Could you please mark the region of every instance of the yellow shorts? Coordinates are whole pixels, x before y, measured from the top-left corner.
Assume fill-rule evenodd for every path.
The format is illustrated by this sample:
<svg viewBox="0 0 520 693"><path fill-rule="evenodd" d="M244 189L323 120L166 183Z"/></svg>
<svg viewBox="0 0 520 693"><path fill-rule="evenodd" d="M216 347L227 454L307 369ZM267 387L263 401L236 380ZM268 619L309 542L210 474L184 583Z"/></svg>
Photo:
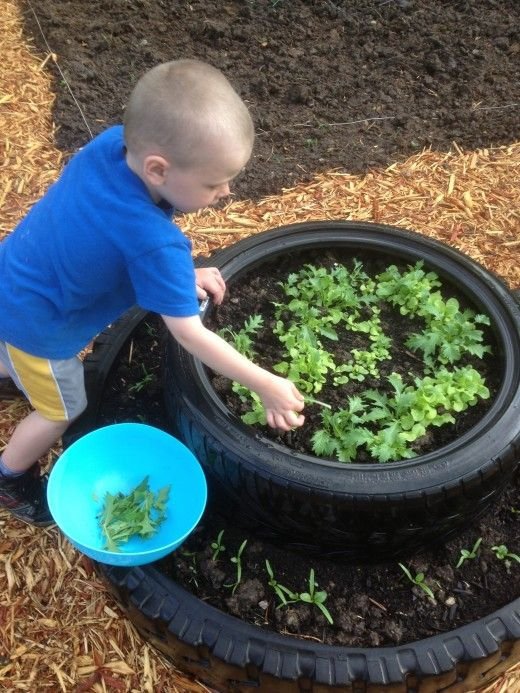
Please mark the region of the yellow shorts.
<svg viewBox="0 0 520 693"><path fill-rule="evenodd" d="M87 402L84 381L83 364L78 357L60 360L47 359L28 354L0 340L0 361L18 387L23 391L33 408L45 418L54 421L69 421L77 417L85 409Z"/></svg>

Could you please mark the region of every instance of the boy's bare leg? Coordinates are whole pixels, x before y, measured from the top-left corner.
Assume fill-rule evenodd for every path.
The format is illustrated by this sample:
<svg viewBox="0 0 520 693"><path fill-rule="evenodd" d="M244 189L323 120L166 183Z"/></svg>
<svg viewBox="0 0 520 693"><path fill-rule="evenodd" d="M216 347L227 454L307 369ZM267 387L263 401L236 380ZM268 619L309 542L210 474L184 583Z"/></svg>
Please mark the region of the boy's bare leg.
<svg viewBox="0 0 520 693"><path fill-rule="evenodd" d="M1 454L3 463L14 472L22 472L28 469L58 441L69 425L71 421L52 421L43 417L37 412L33 411L18 424L9 442Z"/></svg>

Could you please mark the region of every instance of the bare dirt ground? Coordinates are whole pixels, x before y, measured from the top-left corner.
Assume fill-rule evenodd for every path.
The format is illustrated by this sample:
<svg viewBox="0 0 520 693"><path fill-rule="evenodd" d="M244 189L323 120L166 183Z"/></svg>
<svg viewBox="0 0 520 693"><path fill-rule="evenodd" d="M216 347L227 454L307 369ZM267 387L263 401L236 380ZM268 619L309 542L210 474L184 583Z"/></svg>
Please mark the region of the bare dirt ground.
<svg viewBox="0 0 520 693"><path fill-rule="evenodd" d="M41 50L55 52L62 72L54 70L57 99L53 116L58 126L57 143L63 151L73 151L109 124L120 122L127 95L138 77L156 63L182 57L196 57L210 62L223 70L249 105L256 124L257 140L253 160L235 187L238 196L255 199L310 178L313 173L336 167L355 174L402 160L426 146L445 152L454 141L468 149L511 143L520 138L518 70L520 51L520 6L516 0L434 0L266 0L221 2L194 0L172 3L165 0L91 0L40 0L36 4L24 1L27 32Z"/></svg>

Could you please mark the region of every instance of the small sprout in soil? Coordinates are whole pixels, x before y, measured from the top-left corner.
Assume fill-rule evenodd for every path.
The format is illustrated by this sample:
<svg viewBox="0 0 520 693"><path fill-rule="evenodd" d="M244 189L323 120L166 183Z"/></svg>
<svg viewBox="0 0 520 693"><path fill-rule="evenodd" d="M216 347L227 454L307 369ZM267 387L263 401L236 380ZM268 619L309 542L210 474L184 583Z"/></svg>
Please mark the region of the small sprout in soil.
<svg viewBox="0 0 520 693"><path fill-rule="evenodd" d="M277 608L293 603L299 599L299 595L283 585L277 582L274 576L274 572L268 559L266 559L265 562L266 568L269 578L268 584L278 597L281 603L279 604ZM288 601L286 597L290 598Z"/></svg>
<svg viewBox="0 0 520 693"><path fill-rule="evenodd" d="M232 595L240 583L242 578L242 567L241 558L244 550L247 544L248 540L246 539L241 544L236 555L231 557L230 561L236 565L236 579L234 583L228 584L224 587L232 587Z"/></svg>
<svg viewBox="0 0 520 693"><path fill-rule="evenodd" d="M189 564L188 569L190 574L188 578L188 581L194 584L197 589L199 589L199 585L197 579L198 572L197 565L197 552L191 552L185 549L181 549L180 552L182 556L189 560Z"/></svg>
<svg viewBox="0 0 520 693"><path fill-rule="evenodd" d="M326 591L317 591L318 583L315 582L315 578L314 569L311 567L309 575L309 591L300 593L299 596L299 600L306 603L313 604L318 607L330 624L332 625L334 621L330 613L324 604L328 596Z"/></svg>
<svg viewBox="0 0 520 693"><path fill-rule="evenodd" d="M470 559L476 559L478 550L482 541L480 536L476 541L471 550L461 549L460 553L460 557L456 565L456 569L457 568L461 567L465 560Z"/></svg>
<svg viewBox="0 0 520 693"><path fill-rule="evenodd" d="M140 380L135 383L128 388L129 392L140 392L149 384L155 381L155 375L147 372L146 368L142 363L143 376Z"/></svg>
<svg viewBox="0 0 520 693"><path fill-rule="evenodd" d="M154 535L166 516L166 505L169 494L170 486L163 487L156 494L150 490L147 476L128 494L119 493L114 494L106 493L103 507L98 515L98 519L102 533L105 539L105 548L111 551L120 551L120 545L133 536L137 535L143 538L149 538Z"/></svg>
<svg viewBox="0 0 520 693"><path fill-rule="evenodd" d="M153 338L157 337L157 329L154 325L150 324L147 322L144 323L145 330L147 335Z"/></svg>
<svg viewBox="0 0 520 693"><path fill-rule="evenodd" d="M211 544L211 548L213 551L212 560L217 561L220 554L225 551L226 547L222 543L222 538L225 530L221 530L218 534L216 539Z"/></svg>
<svg viewBox="0 0 520 693"><path fill-rule="evenodd" d="M515 515L520 514L520 509L513 506L511 506L510 509L511 513Z"/></svg>
<svg viewBox="0 0 520 693"><path fill-rule="evenodd" d="M309 586L309 591L300 593L294 592L277 581L274 576L274 572L268 559L265 562L269 579L268 584L278 597L280 599L280 603L277 608L298 602L299 601L304 603L313 604L320 610L331 625L333 624L333 619L330 613L324 604L328 596L326 591L317 591L318 584L315 580L315 572L313 568L310 569L308 584Z"/></svg>
<svg viewBox="0 0 520 693"><path fill-rule="evenodd" d="M315 138L307 138L304 142L305 146L312 150L314 150L318 144L318 140ZM275 1L277 2L273 2L272 7L273 7L277 4L278 0Z"/></svg>
<svg viewBox="0 0 520 693"><path fill-rule="evenodd" d="M494 552L497 559L505 561L506 565L511 566L511 561L506 559L511 559L519 563L520 563L520 556L516 554L509 551L507 546L502 544L503 545L493 546L490 548Z"/></svg>
<svg viewBox="0 0 520 693"><path fill-rule="evenodd" d="M407 577L412 583L416 585L428 595L433 602L435 602L435 597L430 587L426 584L425 579L425 575L421 572L417 573L414 577L408 568L401 563L397 565L399 565Z"/></svg>

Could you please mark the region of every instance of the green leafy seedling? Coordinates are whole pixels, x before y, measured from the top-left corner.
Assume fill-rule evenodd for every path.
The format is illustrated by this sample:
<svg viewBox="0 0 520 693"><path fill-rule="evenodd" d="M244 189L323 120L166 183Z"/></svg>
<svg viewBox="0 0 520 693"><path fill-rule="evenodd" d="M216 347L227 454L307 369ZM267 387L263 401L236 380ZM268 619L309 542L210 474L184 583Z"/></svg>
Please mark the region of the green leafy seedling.
<svg viewBox="0 0 520 693"><path fill-rule="evenodd" d="M458 568L463 564L465 560L470 559L476 559L478 550L482 541L480 536L476 541L471 550L461 549L460 553L460 557L455 567Z"/></svg>
<svg viewBox="0 0 520 693"><path fill-rule="evenodd" d="M256 354L254 347L254 337L256 337L258 332L263 326L263 317L260 315L251 315L245 322L243 328L236 332L227 327L225 327L218 331L219 336L225 339L230 336L235 347L240 353L249 358L253 358Z"/></svg>
<svg viewBox="0 0 520 693"><path fill-rule="evenodd" d="M151 373L148 373L143 363L142 364L143 376L140 380L135 383L128 388L129 392L141 392L144 388L155 380L155 375Z"/></svg>
<svg viewBox="0 0 520 693"><path fill-rule="evenodd" d="M210 546L213 551L212 560L217 561L220 554L226 550L226 547L222 543L222 538L225 530L221 530L218 534L216 540L212 541Z"/></svg>
<svg viewBox="0 0 520 693"><path fill-rule="evenodd" d="M188 563L188 572L189 570L188 581L194 584L197 589L199 589L199 584L197 579L198 575L197 558L197 552L189 551L185 549L181 549L180 552L183 557L185 557Z"/></svg>
<svg viewBox="0 0 520 693"><path fill-rule="evenodd" d="M320 610L331 625L333 624L333 619L330 613L324 604L328 596L326 591L317 591L318 583L315 582L315 576L314 569L312 567L309 574L309 592L304 592L299 594L299 600L306 603L313 604Z"/></svg>
<svg viewBox="0 0 520 693"><path fill-rule="evenodd" d="M421 572L417 573L414 577L410 571L406 566L401 563L398 564L405 574L410 581L411 582L416 585L428 595L435 602L435 597L430 587L426 584L425 579L425 575Z"/></svg>
<svg viewBox="0 0 520 693"><path fill-rule="evenodd" d="M266 568L269 578L268 584L278 597L281 603L279 604L277 608L281 606L286 606L299 600L299 595L293 592L288 588L277 581L274 576L274 572L268 559L266 559L265 562Z"/></svg>
<svg viewBox="0 0 520 693"><path fill-rule="evenodd" d="M502 560L511 559L519 563L520 563L520 556L516 554L509 551L507 545L498 545L496 546L492 546L491 549L494 552L497 559Z"/></svg>
<svg viewBox="0 0 520 693"><path fill-rule="evenodd" d="M153 338L157 336L157 328L153 325L152 325L145 321L144 325L147 335Z"/></svg>
<svg viewBox="0 0 520 693"><path fill-rule="evenodd" d="M105 549L112 551L119 551L122 544L135 535L145 538L149 538L154 535L166 516L166 506L169 495L170 486L164 487L154 494L149 488L148 475L128 494L118 493L114 494L106 493L103 507L97 516L102 533L105 539Z"/></svg>
<svg viewBox="0 0 520 693"><path fill-rule="evenodd" d="M236 578L234 583L228 584L224 586L231 587L233 595L236 589L240 583L242 578L242 565L241 561L242 555L247 544L248 540L246 539L241 544L236 555L231 557L230 561L235 564L236 568Z"/></svg>

